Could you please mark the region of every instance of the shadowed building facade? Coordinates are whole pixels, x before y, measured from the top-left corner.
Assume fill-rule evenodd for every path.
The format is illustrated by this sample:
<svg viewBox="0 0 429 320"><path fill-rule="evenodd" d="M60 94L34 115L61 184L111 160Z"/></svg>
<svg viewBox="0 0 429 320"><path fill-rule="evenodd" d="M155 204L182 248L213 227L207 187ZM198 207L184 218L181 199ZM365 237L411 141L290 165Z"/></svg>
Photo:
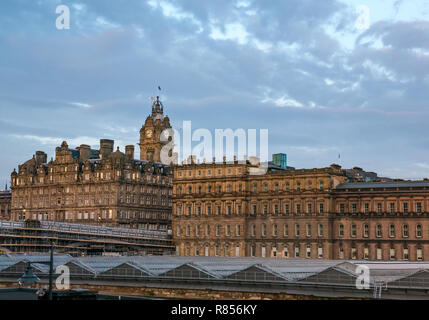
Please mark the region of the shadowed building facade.
<svg viewBox="0 0 429 320"><path fill-rule="evenodd" d="M0 190L0 219L8 220L10 219L11 211L11 191L9 190Z"/></svg>
<svg viewBox="0 0 429 320"><path fill-rule="evenodd" d="M171 226L172 167L159 162L159 152L163 144L159 140L159 135L163 128L169 127L168 117L164 117L159 100L153 102L152 114L148 116L141 132L153 131L152 135L141 136L140 149L151 154L149 159L141 156L142 160L135 160L133 145L125 146L125 154L118 149L114 152L114 140L100 139L100 150L94 150L83 144L75 149L70 148L65 141L56 150L55 158L48 162L46 153L37 150L33 158L18 166L18 171L14 171L11 175L12 202L11 219L16 221L23 220L45 220L91 224L116 225L133 228L140 228L152 230L168 230Z"/></svg>

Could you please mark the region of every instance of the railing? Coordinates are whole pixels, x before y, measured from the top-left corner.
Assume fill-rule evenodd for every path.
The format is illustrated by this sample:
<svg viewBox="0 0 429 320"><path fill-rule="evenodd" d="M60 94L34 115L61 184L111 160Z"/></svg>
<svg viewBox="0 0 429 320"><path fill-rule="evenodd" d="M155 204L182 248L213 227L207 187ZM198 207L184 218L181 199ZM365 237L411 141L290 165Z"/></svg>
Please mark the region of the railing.
<svg viewBox="0 0 429 320"><path fill-rule="evenodd" d="M141 229L130 229L114 227L98 226L85 225L72 223L55 222L47 221L40 221L40 229L63 231L70 232L85 233L101 235L110 235L132 237L159 238L168 238L168 231L145 230ZM26 227L24 222L0 221L0 228L16 228L21 229Z"/></svg>

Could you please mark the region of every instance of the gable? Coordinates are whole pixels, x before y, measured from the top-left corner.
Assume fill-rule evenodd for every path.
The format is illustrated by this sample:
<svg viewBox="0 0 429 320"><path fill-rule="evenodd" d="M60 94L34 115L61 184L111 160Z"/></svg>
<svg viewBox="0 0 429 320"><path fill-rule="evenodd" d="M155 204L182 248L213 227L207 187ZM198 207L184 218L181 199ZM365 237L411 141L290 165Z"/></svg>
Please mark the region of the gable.
<svg viewBox="0 0 429 320"><path fill-rule="evenodd" d="M212 279L217 278L208 271L198 266L197 266L190 264L184 264L178 267L177 267L159 275L161 277L185 278Z"/></svg>
<svg viewBox="0 0 429 320"><path fill-rule="evenodd" d="M121 277L126 278L143 277L152 276L152 274L147 270L141 267L135 265L128 262L126 262L105 271L99 274L101 275L98 276L102 276L119 278Z"/></svg>
<svg viewBox="0 0 429 320"><path fill-rule="evenodd" d="M257 265L254 265L242 270L234 273L227 276L226 279L236 280L249 281L288 281L284 277L270 269L266 267L261 267Z"/></svg>

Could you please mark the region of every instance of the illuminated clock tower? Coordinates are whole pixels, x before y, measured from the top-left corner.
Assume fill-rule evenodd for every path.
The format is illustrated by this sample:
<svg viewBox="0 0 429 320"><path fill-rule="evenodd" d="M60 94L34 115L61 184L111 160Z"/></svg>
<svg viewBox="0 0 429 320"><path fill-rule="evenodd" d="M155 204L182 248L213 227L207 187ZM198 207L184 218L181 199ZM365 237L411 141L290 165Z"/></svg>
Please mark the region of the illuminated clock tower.
<svg viewBox="0 0 429 320"><path fill-rule="evenodd" d="M152 114L148 116L143 126L140 131L140 160L152 161L157 162L161 162L160 155L161 150L164 145L169 142L161 142L160 137L161 133L164 129L171 128L168 116L163 116L163 111L164 107L158 96L156 100L153 99Z"/></svg>

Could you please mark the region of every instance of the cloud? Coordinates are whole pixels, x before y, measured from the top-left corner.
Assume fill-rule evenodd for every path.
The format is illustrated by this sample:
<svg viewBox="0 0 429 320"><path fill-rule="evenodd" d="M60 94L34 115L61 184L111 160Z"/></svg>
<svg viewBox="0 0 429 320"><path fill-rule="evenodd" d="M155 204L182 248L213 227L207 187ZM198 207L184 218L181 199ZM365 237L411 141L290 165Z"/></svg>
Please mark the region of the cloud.
<svg viewBox="0 0 429 320"><path fill-rule="evenodd" d="M429 141L426 134L429 94L429 29L427 21L416 19L414 10L404 19L410 5L406 2L394 4L400 9L396 18L384 14L364 32L355 29L355 2L330 0L318 1L247 1L153 0L136 2L95 0L87 2L71 1L71 30L59 31L55 26L57 0L5 1L0 3L0 109L0 134L9 138L0 140L0 149L9 151L0 156L0 176L5 176L37 149L44 148L52 151L66 137L71 144L98 143L98 139L107 136L125 144L138 143L140 128L150 113L150 96L155 96L160 84L166 112L174 125L180 126L182 120L190 120L198 128L270 128L270 153L288 151L289 159L298 167L326 166L336 160L337 151L324 148L339 148L344 166L360 166L381 172L387 168L401 169L387 173L405 176L407 171L423 176L425 169L409 163L424 163L429 155ZM394 2L373 6L393 8Z"/></svg>

